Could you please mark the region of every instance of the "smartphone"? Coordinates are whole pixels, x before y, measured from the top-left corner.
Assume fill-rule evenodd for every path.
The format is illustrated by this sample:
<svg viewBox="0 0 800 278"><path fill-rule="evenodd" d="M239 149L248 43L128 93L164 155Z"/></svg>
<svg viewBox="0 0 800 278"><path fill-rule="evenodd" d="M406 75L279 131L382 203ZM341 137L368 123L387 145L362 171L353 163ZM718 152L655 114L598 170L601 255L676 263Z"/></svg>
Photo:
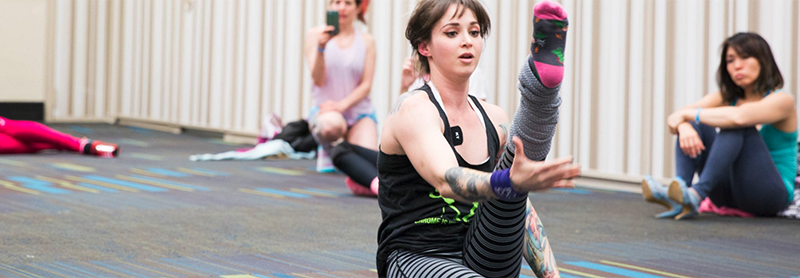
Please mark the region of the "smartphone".
<svg viewBox="0 0 800 278"><path fill-rule="evenodd" d="M333 36L334 36L338 34L340 30L339 27L339 15L338 11L327 11L327 17L326 24L330 26L334 26L334 30L329 33Z"/></svg>

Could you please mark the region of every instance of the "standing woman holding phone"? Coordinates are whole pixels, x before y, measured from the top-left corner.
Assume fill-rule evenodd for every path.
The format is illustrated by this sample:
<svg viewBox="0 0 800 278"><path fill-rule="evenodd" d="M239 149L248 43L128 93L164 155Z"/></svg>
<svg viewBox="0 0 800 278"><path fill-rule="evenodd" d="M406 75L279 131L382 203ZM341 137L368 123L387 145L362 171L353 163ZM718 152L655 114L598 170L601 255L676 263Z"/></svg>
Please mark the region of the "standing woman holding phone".
<svg viewBox="0 0 800 278"><path fill-rule="evenodd" d="M312 95L313 107L309 116L310 127L313 135L320 145L318 149L317 172L328 172L334 169L330 158L331 144L344 140L352 144L373 150L377 149L377 121L374 108L370 102L369 95L373 79L375 63L375 39L369 34L354 27L355 20L364 20L368 0L330 0L328 8L328 25L315 27L307 31L305 39L304 52L313 80ZM330 25L335 23L338 17L338 26Z"/></svg>

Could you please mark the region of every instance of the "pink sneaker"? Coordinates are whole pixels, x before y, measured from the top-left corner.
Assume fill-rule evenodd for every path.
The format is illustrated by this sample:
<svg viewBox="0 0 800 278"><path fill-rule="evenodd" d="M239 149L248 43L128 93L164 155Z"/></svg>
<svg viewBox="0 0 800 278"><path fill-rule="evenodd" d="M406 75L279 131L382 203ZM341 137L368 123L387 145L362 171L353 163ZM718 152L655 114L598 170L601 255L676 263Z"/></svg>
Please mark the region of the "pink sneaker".
<svg viewBox="0 0 800 278"><path fill-rule="evenodd" d="M377 196L372 190L361 185L357 183L347 176L345 179L345 183L348 188L352 191L354 195L360 196L364 196L373 197Z"/></svg>

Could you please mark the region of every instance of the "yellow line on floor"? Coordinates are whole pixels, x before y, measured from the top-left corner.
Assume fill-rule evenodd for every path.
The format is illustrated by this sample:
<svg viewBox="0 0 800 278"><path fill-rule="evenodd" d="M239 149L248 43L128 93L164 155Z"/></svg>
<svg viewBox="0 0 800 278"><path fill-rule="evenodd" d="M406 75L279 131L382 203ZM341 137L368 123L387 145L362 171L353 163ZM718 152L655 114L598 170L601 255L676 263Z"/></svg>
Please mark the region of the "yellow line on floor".
<svg viewBox="0 0 800 278"><path fill-rule="evenodd" d="M649 272L670 277L681 278L689 278L689 277L671 273L662 271L655 270L647 268L632 265L605 260L601 260L600 263L617 266L633 269L643 271Z"/></svg>
<svg viewBox="0 0 800 278"><path fill-rule="evenodd" d="M69 278L69 276L66 276L49 270L44 268L42 268L32 264L28 264L28 266L36 268L53 274L63 277Z"/></svg>
<svg viewBox="0 0 800 278"><path fill-rule="evenodd" d="M179 268L170 264L169 264L162 262L153 260L146 258L145 260L152 262L152 263L168 267L170 268L179 270L180 272L193 274L194 275L199 275L201 276L205 274L203 273L195 272L187 269Z"/></svg>
<svg viewBox="0 0 800 278"><path fill-rule="evenodd" d="M106 272L113 273L118 275L120 275L116 277L131 277L130 275L126 275L119 272L114 271L109 269L103 268L90 263L77 261L79 262L77 263L81 263L85 265L99 269Z"/></svg>
<svg viewBox="0 0 800 278"><path fill-rule="evenodd" d="M143 183L155 186L178 190L190 192L193 192L194 190L190 188L179 186L172 185L164 183L153 181L146 180L133 177L130 177L122 175L117 175L116 177L120 179L121 179L134 182Z"/></svg>
<svg viewBox="0 0 800 278"><path fill-rule="evenodd" d="M38 191L18 186L10 182L2 180L0 180L0 185L2 185L7 188L13 190L31 194L35 195L39 195L40 193Z"/></svg>
<svg viewBox="0 0 800 278"><path fill-rule="evenodd" d="M67 181L51 178L40 176L36 176L35 178L40 180L49 182L60 185L62 187L76 190L88 192L93 193L98 193L101 191L94 189L81 186L75 185Z"/></svg>
<svg viewBox="0 0 800 278"><path fill-rule="evenodd" d="M276 198L281 199L285 198L283 197L285 196L270 193L252 190L248 189L240 188L239 191L246 193L260 195Z"/></svg>
<svg viewBox="0 0 800 278"><path fill-rule="evenodd" d="M41 278L45 278L32 273L31 273L21 269L16 268L6 264L0 263L0 265L1 265L13 271L18 273L22 273L25 275Z"/></svg>
<svg viewBox="0 0 800 278"><path fill-rule="evenodd" d="M148 160L159 161L163 161L164 159L163 157L156 155L147 154L143 153L128 153L127 156Z"/></svg>
<svg viewBox="0 0 800 278"><path fill-rule="evenodd" d="M172 275L161 272L151 269L141 266L123 261L118 259L113 259L121 263L135 267L141 269L145 270L149 272L157 273L158 274L163 275L166 277L172 276Z"/></svg>
<svg viewBox="0 0 800 278"><path fill-rule="evenodd" d="M207 173L194 170L186 168L180 167L176 169L178 170L177 171L189 174L205 176L212 177L216 176L215 175Z"/></svg>
<svg viewBox="0 0 800 278"><path fill-rule="evenodd" d="M5 266L0 265L0 269L2 270L6 270L12 273L19 275L25 276L25 274L17 271L15 271L9 268L3 267Z"/></svg>
<svg viewBox="0 0 800 278"><path fill-rule="evenodd" d="M324 197L339 197L339 196L332 194L320 192L311 191L302 189L291 188L289 191L306 194Z"/></svg>
<svg viewBox="0 0 800 278"><path fill-rule="evenodd" d="M96 170L95 168L91 167L74 164L68 163L55 163L51 165L58 168L62 168L81 172L95 172Z"/></svg>
<svg viewBox="0 0 800 278"><path fill-rule="evenodd" d="M185 257L188 259L214 266L230 270L240 273L246 272L248 271L244 271L237 269L210 262L201 260L195 258L189 257Z"/></svg>
<svg viewBox="0 0 800 278"><path fill-rule="evenodd" d="M558 267L559 271L562 272L579 275L591 278L603 278L603 276L600 276L594 275L579 271L566 269L561 267Z"/></svg>
<svg viewBox="0 0 800 278"><path fill-rule="evenodd" d="M163 177L163 175L158 174L143 170L134 168L129 170L132 172L138 174L145 175L153 177Z"/></svg>
<svg viewBox="0 0 800 278"><path fill-rule="evenodd" d="M139 192L137 191L139 190L128 187L113 184L104 182L91 180L73 176L66 176L65 178L73 181L84 182L93 184L110 188L131 192Z"/></svg>
<svg viewBox="0 0 800 278"><path fill-rule="evenodd" d="M0 159L0 163L6 164L9 165L22 167L26 167L29 165L26 163L13 160L5 159Z"/></svg>
<svg viewBox="0 0 800 278"><path fill-rule="evenodd" d="M304 172L302 171L291 170L273 167L259 167L258 170L265 172L279 174L287 175L296 176L304 175Z"/></svg>

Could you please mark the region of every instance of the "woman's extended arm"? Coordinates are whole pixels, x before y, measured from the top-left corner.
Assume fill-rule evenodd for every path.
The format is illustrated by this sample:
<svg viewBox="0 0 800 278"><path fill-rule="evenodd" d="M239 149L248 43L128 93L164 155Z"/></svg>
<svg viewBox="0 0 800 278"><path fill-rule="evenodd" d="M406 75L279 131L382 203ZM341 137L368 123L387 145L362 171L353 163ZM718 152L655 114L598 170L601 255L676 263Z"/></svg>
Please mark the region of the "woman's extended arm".
<svg viewBox="0 0 800 278"><path fill-rule="evenodd" d="M737 107L733 106L724 106L708 108L703 108L698 111L697 108L688 108L676 111L677 115L683 122L694 121L699 118L700 122L709 126L723 128L734 128L754 126L760 124L774 123L783 120L790 116L794 108L794 98L789 94L772 94L759 101L749 103L745 103Z"/></svg>
<svg viewBox="0 0 800 278"><path fill-rule="evenodd" d="M397 101L386 122L388 132L383 136L392 136L398 146L408 157L415 169L425 180L436 188L443 197L451 198L464 202L474 202L497 198L492 189L490 181L492 173L477 171L459 166L452 149L442 135L442 121L418 119L438 119L440 114L422 91L414 91L402 95ZM560 159L547 162L534 162L524 156L521 142L517 137L514 142L520 155L515 158L510 174L514 189L519 192L525 192L556 187L574 187L570 179L581 173L578 165L570 164L571 158Z"/></svg>

